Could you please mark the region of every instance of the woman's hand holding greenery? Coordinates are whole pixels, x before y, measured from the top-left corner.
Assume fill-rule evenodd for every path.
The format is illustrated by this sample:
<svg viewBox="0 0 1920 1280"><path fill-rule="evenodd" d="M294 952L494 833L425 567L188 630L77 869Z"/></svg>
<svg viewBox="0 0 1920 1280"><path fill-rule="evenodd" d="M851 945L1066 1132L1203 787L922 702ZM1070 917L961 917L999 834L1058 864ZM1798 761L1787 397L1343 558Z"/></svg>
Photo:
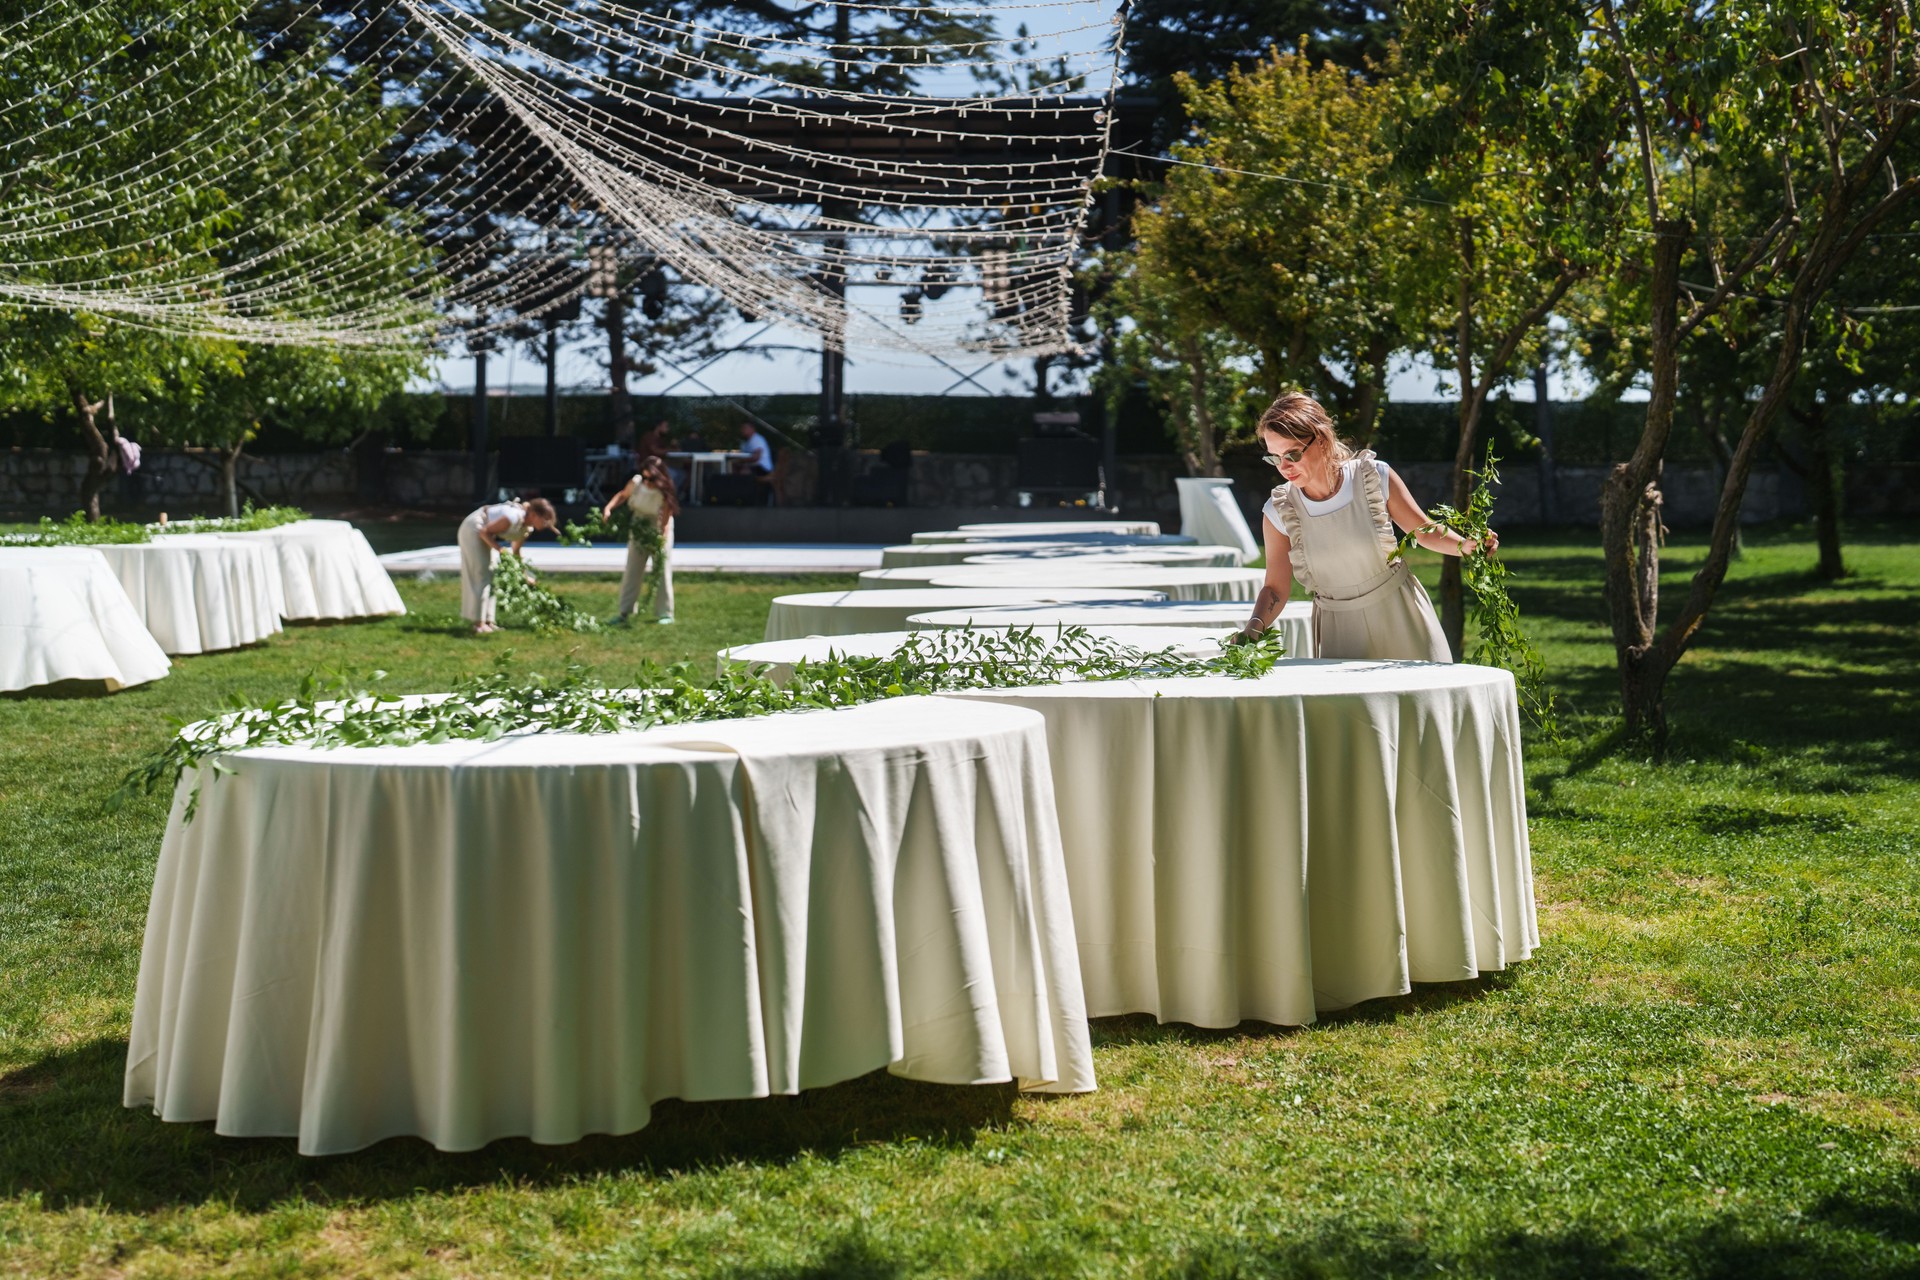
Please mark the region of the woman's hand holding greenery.
<svg viewBox="0 0 1920 1280"><path fill-rule="evenodd" d="M1479 638L1467 660L1477 664L1501 667L1514 673L1522 707L1533 721L1553 736L1558 736L1553 690L1546 680L1543 658L1521 628L1519 610L1506 591L1507 566L1496 558L1499 537L1488 527L1493 505L1492 487L1498 483L1497 457L1489 447L1483 469L1468 472L1476 480L1465 512L1440 504L1428 509L1433 523L1404 533L1391 558L1401 560L1424 532L1451 532L1473 544L1461 556L1463 581L1471 597L1469 616Z"/></svg>

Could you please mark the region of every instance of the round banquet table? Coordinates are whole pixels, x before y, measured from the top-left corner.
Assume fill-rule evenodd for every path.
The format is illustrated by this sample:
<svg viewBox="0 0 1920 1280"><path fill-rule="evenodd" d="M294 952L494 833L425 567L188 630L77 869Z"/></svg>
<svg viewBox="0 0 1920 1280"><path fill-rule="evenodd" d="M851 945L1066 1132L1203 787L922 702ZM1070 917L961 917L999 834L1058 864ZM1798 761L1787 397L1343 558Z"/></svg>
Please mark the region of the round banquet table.
<svg viewBox="0 0 1920 1280"><path fill-rule="evenodd" d="M816 636L743 645L719 650L716 655L718 670L723 673L729 665L766 668L761 674L783 686L790 682L795 664L802 661L817 663L833 658L888 658L917 633L909 630L836 636ZM1159 627L1122 627L1102 630L1101 635L1117 643L1149 653L1172 649L1181 657L1206 657L1219 652L1220 643L1231 631ZM1057 638L1059 632L1037 631L1042 639Z"/></svg>
<svg viewBox="0 0 1920 1280"><path fill-rule="evenodd" d="M209 652L255 643L282 630L280 608L284 594L277 552L267 542L217 534L167 534L144 544L101 545L95 549L105 557L147 629L166 653L176 655Z"/></svg>
<svg viewBox="0 0 1920 1280"><path fill-rule="evenodd" d="M1193 547L1193 540L1176 536L1106 536L1072 540L1042 539L911 544L883 547L880 567L908 567L933 564L960 564L977 555L995 553L1033 554L1050 550L1073 552L1138 549L1150 550L1171 547ZM1231 549L1219 548L1217 552L1232 554Z"/></svg>
<svg viewBox="0 0 1920 1280"><path fill-rule="evenodd" d="M1515 690L1507 671L1471 665L1316 661L1288 664L1255 681L1220 677L1074 684L950 694L1038 710L1045 716L1089 1014L1152 1013L1160 1019L1221 1028L1248 1019L1291 1025L1311 1023L1319 1012L1409 992L1411 982L1461 981L1526 959L1538 945Z"/></svg>
<svg viewBox="0 0 1920 1280"><path fill-rule="evenodd" d="M370 749L261 748L226 755L227 776L202 767L197 814L187 823L184 778L161 849L137 984L123 1102L234 1136L296 1136L302 1154L347 1152L395 1135L418 1135L442 1150L470 1150L507 1135L553 1144L644 1127L655 1100L765 1097L844 1081L883 1067L910 1079L957 1084L1018 1080L1023 1087L1068 1093L1095 1087L1041 718L1016 708L904 698L869 706L595 736L549 735Z"/></svg>
<svg viewBox="0 0 1920 1280"><path fill-rule="evenodd" d="M1053 588L945 590L937 589L859 590L804 593L774 598L769 608L764 637L765 641L910 629L907 620L912 615L936 610L985 609L1032 602L1148 602L1165 598L1156 591L1112 589L1077 589Z"/></svg>
<svg viewBox="0 0 1920 1280"><path fill-rule="evenodd" d="M22 690L67 680L102 681L110 692L166 676L171 663L144 625L104 557L93 547L0 548L0 691Z"/></svg>
<svg viewBox="0 0 1920 1280"><path fill-rule="evenodd" d="M1153 521L1105 520L979 523L962 525L958 529L915 533L910 540L916 543L931 543L1031 538L1066 538L1112 536L1160 536L1160 525Z"/></svg>
<svg viewBox="0 0 1920 1280"><path fill-rule="evenodd" d="M1167 566L1239 568L1247 559L1233 549L1220 546L1177 546L1137 548L1096 546L1090 547L1046 544L1020 551L991 551L968 556L963 564L1006 563L1020 561L1048 563L1063 559L1081 562L1163 565Z"/></svg>
<svg viewBox="0 0 1920 1280"><path fill-rule="evenodd" d="M1111 587L1162 592L1168 599L1179 601L1253 601L1266 580L1264 570L1233 568L1200 568L1177 566L1087 564L1073 559L1041 562L978 564L964 564L930 580L935 588L1015 588L1065 586L1092 588Z"/></svg>
<svg viewBox="0 0 1920 1280"><path fill-rule="evenodd" d="M278 561L282 616L289 620L333 620L405 614L406 606L364 535L348 522L339 520L306 520L270 529L223 535L232 539L262 542L271 547Z"/></svg>

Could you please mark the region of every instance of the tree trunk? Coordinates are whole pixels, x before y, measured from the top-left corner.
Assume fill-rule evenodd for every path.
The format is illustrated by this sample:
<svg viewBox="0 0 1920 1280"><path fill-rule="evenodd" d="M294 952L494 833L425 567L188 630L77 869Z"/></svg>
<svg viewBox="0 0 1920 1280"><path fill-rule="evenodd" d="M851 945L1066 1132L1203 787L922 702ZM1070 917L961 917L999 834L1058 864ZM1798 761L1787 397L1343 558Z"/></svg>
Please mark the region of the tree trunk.
<svg viewBox="0 0 1920 1280"><path fill-rule="evenodd" d="M237 465L244 448L244 442L220 450L220 471L222 492L227 517L237 517L240 513L237 477Z"/></svg>
<svg viewBox="0 0 1920 1280"><path fill-rule="evenodd" d="M88 401L83 387L69 378L68 387L74 407L79 416L88 464L79 489L80 504L89 522L97 522L101 517L99 495L113 472L110 443L98 427L97 416L106 401Z"/></svg>
<svg viewBox="0 0 1920 1280"><path fill-rule="evenodd" d="M634 441L634 421L628 386L630 367L627 346L625 304L616 281L615 293L606 299L605 322L609 354L610 392L610 409L615 440L624 443Z"/></svg>
<svg viewBox="0 0 1920 1280"><path fill-rule="evenodd" d="M1190 475L1216 477L1224 474L1218 452L1208 399L1206 363L1196 341L1190 338L1184 343L1183 353L1188 375L1189 413L1188 439L1183 443Z"/></svg>
<svg viewBox="0 0 1920 1280"><path fill-rule="evenodd" d="M1807 415L1796 415L1805 427L1809 454L1808 481L1819 553L1816 574L1821 580L1834 581L1846 576L1839 527L1839 489L1842 479L1836 453L1833 448L1824 404L1816 401Z"/></svg>
<svg viewBox="0 0 1920 1280"><path fill-rule="evenodd" d="M1642 436L1630 460L1615 466L1602 488L1601 530L1605 569L1605 598L1615 649L1627 732L1632 736L1650 732L1659 740L1665 735L1663 688L1665 672L1657 658L1648 661L1654 638L1658 569L1658 537L1649 535L1649 521L1657 531L1659 496L1657 479L1673 420L1678 384L1679 329L1677 311L1681 264L1692 229L1687 220L1663 220L1656 224L1650 284L1650 394Z"/></svg>
<svg viewBox="0 0 1920 1280"><path fill-rule="evenodd" d="M1352 429L1356 443L1363 447L1369 447L1377 428L1387 380L1387 364L1392 354L1390 342L1383 336L1376 336L1370 342L1361 369L1356 371Z"/></svg>
<svg viewBox="0 0 1920 1280"><path fill-rule="evenodd" d="M1463 219L1459 225L1460 268L1457 281L1455 355L1459 394L1459 426L1450 502L1456 509L1465 510L1469 491L1466 469L1470 464L1483 398L1473 374L1473 339L1475 323L1473 282L1476 259L1476 243L1471 219ZM1459 662L1464 652L1464 606L1462 568L1458 557L1448 556L1442 560L1440 583L1442 629L1453 660Z"/></svg>

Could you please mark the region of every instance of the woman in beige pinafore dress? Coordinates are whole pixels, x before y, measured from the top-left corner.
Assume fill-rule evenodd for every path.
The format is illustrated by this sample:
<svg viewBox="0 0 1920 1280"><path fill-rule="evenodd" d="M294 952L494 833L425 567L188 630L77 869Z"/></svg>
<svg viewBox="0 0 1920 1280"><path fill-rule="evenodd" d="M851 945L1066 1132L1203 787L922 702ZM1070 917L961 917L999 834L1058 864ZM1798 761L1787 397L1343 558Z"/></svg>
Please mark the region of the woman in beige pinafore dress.
<svg viewBox="0 0 1920 1280"><path fill-rule="evenodd" d="M1249 639L1264 631L1285 604L1296 579L1312 593L1315 656L1323 658L1452 661L1430 598L1404 559L1391 558L1399 538L1394 527L1415 532L1418 545L1441 554L1462 555L1475 551L1475 541L1445 530L1427 528L1431 522L1399 476L1367 450L1355 454L1339 441L1323 408L1309 397L1296 392L1279 398L1261 419L1260 433L1286 483L1276 487L1263 513L1267 577L1242 636ZM1498 536L1488 533L1488 549L1498 548Z"/></svg>

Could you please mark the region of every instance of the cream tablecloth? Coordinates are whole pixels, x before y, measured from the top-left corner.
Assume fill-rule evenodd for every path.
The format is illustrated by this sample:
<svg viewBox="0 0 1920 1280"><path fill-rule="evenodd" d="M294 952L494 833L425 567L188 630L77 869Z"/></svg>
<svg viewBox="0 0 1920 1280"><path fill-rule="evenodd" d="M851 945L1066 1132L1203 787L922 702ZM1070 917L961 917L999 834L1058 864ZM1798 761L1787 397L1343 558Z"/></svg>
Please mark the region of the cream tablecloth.
<svg viewBox="0 0 1920 1280"><path fill-rule="evenodd" d="M104 557L92 547L50 548L0 548L0 691L21 690L68 680L102 681L110 691L165 677L171 663L144 625Z"/></svg>
<svg viewBox="0 0 1920 1280"><path fill-rule="evenodd" d="M954 530L913 533L911 540L916 543L937 543L955 541L984 541L1005 538L1071 538L1093 536L1158 536L1162 531L1155 521L1102 520L979 523L963 525Z"/></svg>
<svg viewBox="0 0 1920 1280"><path fill-rule="evenodd" d="M535 736L401 748L252 750L226 758L235 774L203 779L197 816L185 823L181 791L160 853L136 995L123 1101L176 1121L213 1120L219 1134L296 1136L303 1154L349 1151L403 1133L457 1151L515 1134L550 1144L644 1127L656 1099L755 1098L840 1082L883 1067L913 1079L959 1084L1010 1080L1050 1091L1086 1091L1095 1085L1040 717L1012 708L903 699L856 709L714 723L614 736Z"/></svg>
<svg viewBox="0 0 1920 1280"><path fill-rule="evenodd" d="M910 630L837 636L817 636L736 646L716 652L717 668L723 672L728 665L766 668L761 674L783 686L790 681L796 662L823 662L834 656L859 658L891 656L916 633ZM1120 644L1151 653L1170 649L1182 656L1203 657L1218 653L1221 641L1232 632L1180 627L1121 627L1104 629L1100 634ZM1037 630L1043 638L1058 637L1059 631Z"/></svg>
<svg viewBox="0 0 1920 1280"><path fill-rule="evenodd" d="M307 520L267 530L224 535L233 539L263 542L272 547L278 562L282 617L291 620L333 620L405 614L406 606L364 535L345 520Z"/></svg>
<svg viewBox="0 0 1920 1280"><path fill-rule="evenodd" d="M168 534L145 544L105 545L95 548L105 557L147 629L166 653L178 655L218 651L258 642L282 630L280 609L284 595L277 552L265 541L215 534Z"/></svg>
<svg viewBox="0 0 1920 1280"><path fill-rule="evenodd" d="M1066 540L1040 539L911 544L883 547L880 567L907 567L937 564L960 564L974 556L1000 552L1020 554L1033 554L1051 549L1073 552L1097 550L1152 549L1195 546L1192 540L1181 536L1113 536Z"/></svg>
<svg viewBox="0 0 1920 1280"><path fill-rule="evenodd" d="M1029 588L985 590L859 590L806 593L776 597L769 607L764 639L776 640L910 629L906 619L915 614L937 610L984 609L1031 602L1139 602L1165 599L1159 592L1110 589Z"/></svg>
<svg viewBox="0 0 1920 1280"><path fill-rule="evenodd" d="M1249 560L1261 554L1261 545L1238 504L1231 479L1208 477L1182 477L1175 480L1181 510L1182 532L1195 537L1200 543L1235 547Z"/></svg>
<svg viewBox="0 0 1920 1280"><path fill-rule="evenodd" d="M1156 591L1175 601L1253 601L1265 581L1264 571L1252 569L1086 563L1073 559L1045 561L960 565L930 581L935 588L1041 588L1056 587L1115 588Z"/></svg>
<svg viewBox="0 0 1920 1280"><path fill-rule="evenodd" d="M1409 991L1409 983L1464 980L1527 959L1538 943L1527 832L1518 713L1512 677L1500 670L1464 664L1314 662L1286 665L1256 682L1225 678L1074 684L950 697L1027 707L1045 714L1089 1014L1152 1013L1162 1020L1221 1027L1246 1019L1304 1025L1320 1012Z"/></svg>

